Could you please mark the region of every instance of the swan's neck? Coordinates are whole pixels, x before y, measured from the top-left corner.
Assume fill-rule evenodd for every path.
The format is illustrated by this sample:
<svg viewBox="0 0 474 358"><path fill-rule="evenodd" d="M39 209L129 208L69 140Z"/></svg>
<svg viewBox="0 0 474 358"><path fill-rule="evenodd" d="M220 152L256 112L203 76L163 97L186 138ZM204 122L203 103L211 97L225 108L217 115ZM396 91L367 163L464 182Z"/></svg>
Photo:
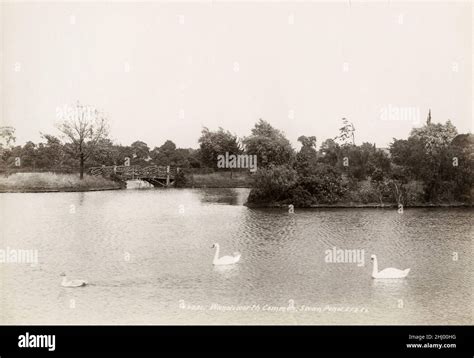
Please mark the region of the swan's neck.
<svg viewBox="0 0 474 358"><path fill-rule="evenodd" d="M377 258L374 258L373 263L373 269L372 274L374 275L378 273L378 265Z"/></svg>
<svg viewBox="0 0 474 358"><path fill-rule="evenodd" d="M217 244L216 246L216 250L215 252L214 261L218 260L219 256L220 248Z"/></svg>

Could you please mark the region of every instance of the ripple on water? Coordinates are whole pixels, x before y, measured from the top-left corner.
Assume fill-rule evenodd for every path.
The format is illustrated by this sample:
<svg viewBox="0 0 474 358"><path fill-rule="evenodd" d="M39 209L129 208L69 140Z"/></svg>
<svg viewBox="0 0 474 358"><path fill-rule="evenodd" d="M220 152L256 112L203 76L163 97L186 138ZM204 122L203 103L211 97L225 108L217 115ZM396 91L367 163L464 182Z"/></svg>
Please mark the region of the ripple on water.
<svg viewBox="0 0 474 358"><path fill-rule="evenodd" d="M1 323L109 323L150 323L295 324L472 324L473 255L472 250L472 209L406 209L402 215L392 209L346 209L296 210L292 215L285 209L251 209L243 206L248 190L185 189L181 190L134 190L90 193L2 194L2 240L5 247L38 249L39 265L5 265L2 274L2 304L5 309L0 315ZM368 312L355 314L299 313L288 315L267 312L233 313L208 310L197 312L179 309L179 302L208 306L213 303L230 305L255 304L276 306L287 305L291 298L297 306L323 307L330 305L367 308ZM380 269L387 267L412 268L407 280L378 281L371 278L370 254L377 254ZM325 252L334 248L364 250L365 263L327 263ZM242 256L240 264L227 267L213 267L213 242L220 243L222 256L240 251ZM69 277L86 279L92 285L77 290L61 288L59 273L65 271ZM70 300L75 300L75 309L71 311ZM457 253L459 260L453 260L453 253Z"/></svg>

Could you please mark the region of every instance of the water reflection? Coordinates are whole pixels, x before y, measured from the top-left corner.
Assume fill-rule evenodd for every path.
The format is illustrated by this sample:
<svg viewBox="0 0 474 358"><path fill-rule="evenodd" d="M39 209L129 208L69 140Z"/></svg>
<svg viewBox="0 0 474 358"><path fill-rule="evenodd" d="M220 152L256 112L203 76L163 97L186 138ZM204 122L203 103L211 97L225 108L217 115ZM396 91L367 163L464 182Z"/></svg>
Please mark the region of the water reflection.
<svg viewBox="0 0 474 358"><path fill-rule="evenodd" d="M239 266L237 265L221 265L223 266L216 265L218 266L213 266L213 271L218 274L222 277L226 279L229 279L238 275L239 273Z"/></svg>
<svg viewBox="0 0 474 358"><path fill-rule="evenodd" d="M197 190L199 198L202 203L214 203L232 205L243 205L246 200L248 189L226 188L203 188Z"/></svg>
<svg viewBox="0 0 474 358"><path fill-rule="evenodd" d="M410 279L372 279L372 287L375 299L378 299L395 301L399 297L407 297L407 294L410 288Z"/></svg>
<svg viewBox="0 0 474 358"><path fill-rule="evenodd" d="M389 279L380 278L376 279L372 279L372 286L377 289L381 289L385 291L389 290L392 291L396 290L395 291L399 290L404 287L406 287L409 283L410 282L406 279Z"/></svg>

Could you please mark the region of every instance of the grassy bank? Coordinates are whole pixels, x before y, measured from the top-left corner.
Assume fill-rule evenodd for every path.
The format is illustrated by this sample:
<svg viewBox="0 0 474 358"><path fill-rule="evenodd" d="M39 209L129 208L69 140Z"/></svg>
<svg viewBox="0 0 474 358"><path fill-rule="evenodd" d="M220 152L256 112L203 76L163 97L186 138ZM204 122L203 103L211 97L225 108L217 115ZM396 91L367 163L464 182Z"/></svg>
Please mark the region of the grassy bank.
<svg viewBox="0 0 474 358"><path fill-rule="evenodd" d="M0 192L44 192L67 191L84 191L107 190L119 189L123 186L119 183L100 177L85 175L81 181L78 174L57 174L48 172L46 173L18 173L7 176L0 177Z"/></svg>
<svg viewBox="0 0 474 358"><path fill-rule="evenodd" d="M236 172L232 173L232 177L230 172L212 172L214 173L200 174L189 174L186 179L186 183L185 187L204 188L252 188L253 179L251 175L247 172Z"/></svg>

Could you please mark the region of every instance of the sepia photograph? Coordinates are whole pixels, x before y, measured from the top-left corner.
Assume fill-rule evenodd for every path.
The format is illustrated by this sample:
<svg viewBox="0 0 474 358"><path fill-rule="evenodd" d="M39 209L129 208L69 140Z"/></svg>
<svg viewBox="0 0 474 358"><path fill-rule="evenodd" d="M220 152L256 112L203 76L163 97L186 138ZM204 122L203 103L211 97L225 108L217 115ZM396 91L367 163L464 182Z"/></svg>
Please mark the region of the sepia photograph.
<svg viewBox="0 0 474 358"><path fill-rule="evenodd" d="M337 329L341 326L357 329L405 326L399 352L442 352L446 355L470 351L454 330L474 325L474 238L473 1L305 1L211 1L23 1L9 0L0 2L0 337L0 355L13 347L21 353L60 351L60 330L119 326L164 329L173 326L261 327L275 326ZM58 327L56 334L46 334L46 327Z"/></svg>

